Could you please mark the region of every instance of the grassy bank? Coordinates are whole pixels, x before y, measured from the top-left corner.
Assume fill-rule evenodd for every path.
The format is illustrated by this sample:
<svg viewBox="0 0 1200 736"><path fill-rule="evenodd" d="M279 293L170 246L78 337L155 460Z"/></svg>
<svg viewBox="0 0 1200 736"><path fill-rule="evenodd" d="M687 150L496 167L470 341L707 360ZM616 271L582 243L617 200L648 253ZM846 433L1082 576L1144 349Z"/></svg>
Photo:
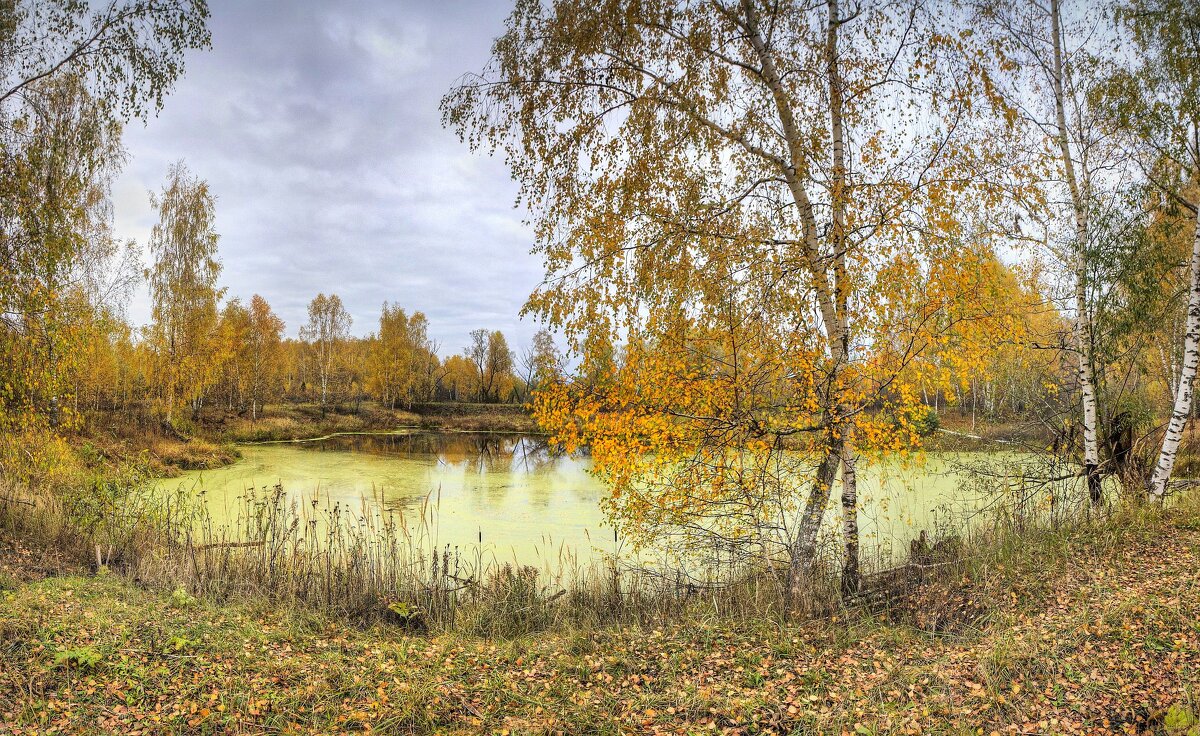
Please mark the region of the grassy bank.
<svg viewBox="0 0 1200 736"><path fill-rule="evenodd" d="M702 607L667 621L620 627L570 626L516 639L480 639L456 634L416 635L389 624L354 628L332 618L246 598L215 604L180 591L148 589L113 573L93 575L6 542L0 588L0 720L13 733L79 732L178 733L348 732L419 733L792 733L796 734L1011 733L1193 733L1200 692L1200 513L1194 504L1169 512L1135 508L1098 523L990 540L949 577L916 589L883 612L848 610L808 624L728 619Z"/></svg>
<svg viewBox="0 0 1200 736"><path fill-rule="evenodd" d="M86 416L82 424L61 438L75 448L76 461L68 464L101 465L115 466L137 464L153 476L174 477L183 471L209 469L231 464L241 456L228 440L201 432L175 432L150 415L97 412ZM40 444L39 438L20 439L22 445L30 447Z"/></svg>
<svg viewBox="0 0 1200 736"><path fill-rule="evenodd" d="M537 432L536 423L522 407L513 405L465 404L430 404L416 405L409 410L388 408L375 402L363 402L357 405L352 404L322 407L316 404L280 404L267 406L256 420L246 416L212 417L202 425L201 430L212 437L228 442L255 442L303 439L341 432L389 431L407 428L448 431L472 431Z"/></svg>

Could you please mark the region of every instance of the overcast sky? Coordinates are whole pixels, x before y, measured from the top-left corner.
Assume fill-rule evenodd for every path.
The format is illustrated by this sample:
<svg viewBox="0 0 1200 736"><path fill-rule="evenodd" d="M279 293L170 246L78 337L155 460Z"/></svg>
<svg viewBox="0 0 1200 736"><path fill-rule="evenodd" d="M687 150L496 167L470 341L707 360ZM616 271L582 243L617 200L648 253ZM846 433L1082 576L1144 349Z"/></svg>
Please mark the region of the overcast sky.
<svg viewBox="0 0 1200 736"><path fill-rule="evenodd" d="M155 217L147 192L161 189L169 163L182 158L217 194L216 216L223 282L232 296L264 295L294 335L306 318L306 303L319 292L339 294L353 317L355 335L375 331L382 301L425 312L444 355L462 350L473 328L502 329L515 349L526 345L538 325L518 317L519 308L541 278L540 260L529 253L532 237L513 205L516 190L501 160L473 154L440 124L439 99L463 72L480 70L510 8L512 0L356 0L352 2L211 0L213 49L189 55L186 73L156 119L128 126L125 139L130 159L114 190L118 233L144 247ZM148 296L142 291L130 306L130 315L139 325L149 320Z"/></svg>

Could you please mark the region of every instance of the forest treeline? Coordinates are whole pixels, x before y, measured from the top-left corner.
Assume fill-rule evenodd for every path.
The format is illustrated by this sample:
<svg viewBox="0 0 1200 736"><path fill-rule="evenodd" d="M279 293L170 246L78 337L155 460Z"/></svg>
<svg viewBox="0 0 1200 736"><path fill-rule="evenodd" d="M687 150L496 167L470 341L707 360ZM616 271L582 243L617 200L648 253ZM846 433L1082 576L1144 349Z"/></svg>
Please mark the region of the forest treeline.
<svg viewBox="0 0 1200 736"><path fill-rule="evenodd" d="M500 332L478 330L464 352L441 360L424 316L387 303L370 338L351 338L349 315L333 293L316 296L294 340L263 298L235 299L220 287L214 191L180 162L158 192L148 265L113 230L111 185L124 160L121 126L153 114L183 70L186 51L208 47L207 6L198 0L116 0L106 5L48 1L0 5L0 380L0 418L6 457L20 457L81 427L87 411L147 407L169 428L185 427L209 406L250 413L279 399L330 404L370 398L392 407L432 400L531 402L537 419L565 449L589 448L596 471L614 490L602 502L622 534L643 543L670 543L774 571L796 595L818 568L823 523L833 513L840 529L841 590L850 597L860 588L858 472L865 461L918 448L945 407L1034 426L1054 469L1023 486L1061 506L1064 480L1085 509L1126 497L1161 499L1169 492L1185 442L1200 351L1200 12L1186 0L1027 3L998 1L780 4L761 2L630 3L563 0L517 3L485 69L464 77L442 100L443 121L472 147L502 155L517 180L547 276L525 306L566 341L562 357L546 331L518 359ZM128 324L120 307L142 278L148 280L154 311L145 329Z"/></svg>
<svg viewBox="0 0 1200 736"><path fill-rule="evenodd" d="M38 282L36 273L22 274L20 296L25 301L58 288L62 295L44 304L45 312L27 314L7 332L10 367L6 376L4 414L7 420L69 431L79 429L90 412L148 413L158 417L172 433L200 422L206 409L258 418L266 404L281 402L314 403L323 408L372 400L392 410L433 401L516 403L527 401L532 388L559 375L560 359L550 333L541 330L528 348L517 355L500 330L475 329L464 351L442 359L424 314L384 302L376 330L361 338L351 334L352 320L338 294L319 294L308 304L308 318L295 337L286 337L286 326L260 294L244 301L221 286L215 197L207 184L180 162L171 166L164 189L151 197L159 216L148 241L153 264L142 270L130 245L121 259L93 272L47 274L52 278L67 277L58 284ZM152 322L140 327L130 322L110 293L124 298L145 273L152 304ZM102 237L93 257L100 262L115 248ZM93 182L93 196L101 196L108 182ZM102 220L89 223L93 227L110 227Z"/></svg>
<svg viewBox="0 0 1200 736"><path fill-rule="evenodd" d="M127 157L121 142L122 125L153 114L180 73L186 51L209 45L204 2L133 2L116 2L94 10L75 3L11 3L0 6L3 88L0 100L0 261L0 425L11 438L23 432L59 434L86 431L88 412L130 412L157 417L173 433L199 422L206 407L257 418L265 404L286 401L338 406L372 400L392 409L436 401L524 403L532 389L558 371L560 359L549 332L541 331L525 349L514 350L500 331L478 329L462 351L443 358L423 313L384 303L376 329L363 338L350 334L351 318L337 294L319 294L309 303L308 320L286 337L286 327L262 296L231 296L221 284L216 221L217 194L181 161L171 166L162 189L150 196L158 215L147 244L151 263L143 263L136 243L121 241L113 229L111 188ZM133 325L124 309L135 287L148 285L152 306L150 325ZM16 454L36 440L11 440Z"/></svg>
<svg viewBox="0 0 1200 736"><path fill-rule="evenodd" d="M392 410L435 401L523 403L537 386L559 376L561 360L550 333L543 329L521 353L514 351L501 331L481 329L470 332L470 344L459 353L443 358L424 314L384 302L376 329L363 338L351 334L352 320L338 294L317 294L308 305L308 318L295 337L286 337L286 326L263 297L255 294L246 302L219 286L220 265L214 219L216 201L207 184L178 163L171 169L169 181L155 201L160 213L149 243L154 262L148 271L152 310L152 323L138 329L112 309L81 306L80 322L91 328L77 335L73 350L88 349L88 360L72 372L69 391L76 420L86 411L153 411L169 426L200 421L206 408L258 418L265 405L279 402L316 403L319 407L357 405L368 399ZM26 404L35 414L40 404L62 415L61 402L50 402L41 386L27 386ZM54 424L64 419L51 415Z"/></svg>
<svg viewBox="0 0 1200 736"><path fill-rule="evenodd" d="M425 314L384 303L377 330L362 338L349 333L349 318L337 294L317 295L309 306L310 319L294 338L285 336L285 325L262 296L256 294L247 302L235 297L205 305L192 319L190 340L180 335L165 337L158 322L138 328L119 316L104 312L90 327L87 364L76 373L67 393L70 407L57 406L54 422L84 422L88 412L151 412L176 429L201 421L206 411L258 419L266 405L287 402L350 410L367 400L392 410L430 402L525 403L536 386L558 375L559 355L548 332L540 332L525 351L513 351L501 331L480 329L471 333L471 344L460 353L439 357L438 343L430 338Z"/></svg>

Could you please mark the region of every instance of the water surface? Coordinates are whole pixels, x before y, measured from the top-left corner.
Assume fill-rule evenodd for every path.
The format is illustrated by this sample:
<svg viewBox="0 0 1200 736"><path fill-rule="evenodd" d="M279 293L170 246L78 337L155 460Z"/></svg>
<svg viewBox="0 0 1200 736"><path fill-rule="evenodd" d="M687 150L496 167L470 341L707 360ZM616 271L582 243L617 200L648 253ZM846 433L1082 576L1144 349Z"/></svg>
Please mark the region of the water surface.
<svg viewBox="0 0 1200 736"><path fill-rule="evenodd" d="M598 503L608 490L590 471L589 459L552 452L543 437L511 434L411 432L398 434L338 436L318 441L242 446L243 459L225 468L191 472L169 482L204 496L211 514L217 521L233 519L248 489L269 489L278 483L297 504L316 501L323 507L338 504L359 513L389 513L416 522L431 505L435 522L431 534L438 545L482 546L499 560L538 565L570 553L585 562L598 552L612 552L625 546L608 526ZM931 453L920 462L891 459L867 464L860 474L860 521L865 554L888 559L895 557L919 531L958 526L987 501L963 490L964 466L982 453ZM836 505L827 516L830 534L836 534Z"/></svg>

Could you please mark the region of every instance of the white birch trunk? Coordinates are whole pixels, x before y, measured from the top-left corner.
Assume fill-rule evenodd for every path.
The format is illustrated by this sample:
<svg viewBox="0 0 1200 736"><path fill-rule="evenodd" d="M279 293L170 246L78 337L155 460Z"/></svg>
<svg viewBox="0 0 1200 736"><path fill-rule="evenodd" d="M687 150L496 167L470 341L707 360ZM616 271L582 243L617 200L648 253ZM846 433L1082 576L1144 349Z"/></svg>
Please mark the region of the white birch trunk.
<svg viewBox="0 0 1200 736"><path fill-rule="evenodd" d="M1091 326L1087 316L1086 289L1086 258L1080 249L1076 275L1076 317L1074 325L1075 346L1078 352L1078 371L1082 408L1085 475L1090 499L1094 505L1101 501L1100 492L1098 424L1098 406L1093 368L1091 357L1092 351Z"/></svg>
<svg viewBox="0 0 1200 736"><path fill-rule="evenodd" d="M1059 0L1052 0L1050 8L1053 51L1053 86L1058 139L1064 174L1071 196L1076 231L1075 260L1073 264L1075 315L1073 326L1073 341L1078 357L1078 377L1081 393L1084 466L1090 500L1097 505L1101 499L1099 468L1098 407L1094 373L1092 327L1087 306L1087 264L1086 251L1089 233L1088 213L1085 190L1088 186L1081 187L1076 172L1070 148L1070 140L1066 121L1062 37Z"/></svg>
<svg viewBox="0 0 1200 736"><path fill-rule="evenodd" d="M857 499L857 481L856 470L857 460L852 441L847 441L843 447L842 468L842 515L845 550L841 580L841 594L844 599L849 599L859 593L860 583L860 562Z"/></svg>
<svg viewBox="0 0 1200 736"><path fill-rule="evenodd" d="M1172 474L1179 447L1192 407L1193 385L1200 359L1200 214L1197 214L1189 274L1189 291L1183 361L1178 380L1172 412L1163 440L1156 465L1149 486L1150 495L1160 500L1164 497Z"/></svg>
<svg viewBox="0 0 1200 736"><path fill-rule="evenodd" d="M844 303L846 285L844 277L844 254L837 247L832 285L829 260L821 252L819 231L812 203L801 175L808 168L803 139L771 50L760 31L757 11L750 0L742 0L742 7L745 14L745 31L761 63L763 81L771 91L787 151L786 166L782 173L794 201L803 231L804 255L808 265L830 357L830 384L834 386L847 360L848 331L845 325L846 314L839 312L839 304ZM842 438L833 436L840 425L837 397L826 396L825 416L830 423L831 438L817 473L797 530L790 544L789 594L798 595L806 571L813 561L816 541L835 480L844 442ZM835 149L841 145L840 100L831 100L831 123L840 129L834 133ZM836 45L837 23L830 22L827 41ZM836 19L838 11L836 0L829 2L830 19ZM840 81L829 80L840 98ZM828 58L836 58L836 46L827 49ZM838 148L835 158L842 154Z"/></svg>

